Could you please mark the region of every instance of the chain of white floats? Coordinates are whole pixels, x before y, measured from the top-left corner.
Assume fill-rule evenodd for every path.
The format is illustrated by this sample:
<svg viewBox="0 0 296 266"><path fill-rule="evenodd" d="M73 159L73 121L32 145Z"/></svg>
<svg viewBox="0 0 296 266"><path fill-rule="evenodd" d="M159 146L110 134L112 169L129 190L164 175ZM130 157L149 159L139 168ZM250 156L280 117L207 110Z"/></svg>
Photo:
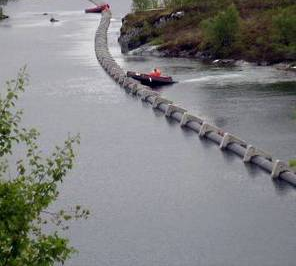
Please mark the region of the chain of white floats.
<svg viewBox="0 0 296 266"><path fill-rule="evenodd" d="M137 97L143 101L151 104L152 108L162 111L166 117L170 117L179 122L181 127L186 127L196 132L202 138L206 138L218 144L221 150L227 150L232 152L242 158L244 163L251 163L255 164L266 171L270 173L273 180L280 179L284 180L293 185L296 186L296 173L285 162L278 160L274 160L271 155L264 151L246 143L245 141L205 121L201 118L190 113L185 109L175 104L171 101L163 97L158 93L143 85L131 78L127 77L125 72L115 61L109 51L107 36L112 15L110 11L104 11L98 28L96 33L95 42L95 50L97 58L101 65L110 76L128 93Z"/></svg>

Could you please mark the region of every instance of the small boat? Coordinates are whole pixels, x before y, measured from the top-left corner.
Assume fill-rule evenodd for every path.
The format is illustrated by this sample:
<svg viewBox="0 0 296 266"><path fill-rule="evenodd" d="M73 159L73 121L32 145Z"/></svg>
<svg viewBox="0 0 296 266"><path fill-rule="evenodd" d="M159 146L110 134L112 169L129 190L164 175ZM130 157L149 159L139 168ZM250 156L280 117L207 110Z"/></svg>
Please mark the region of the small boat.
<svg viewBox="0 0 296 266"><path fill-rule="evenodd" d="M111 7L107 4L103 5L99 5L93 8L85 9L85 13L100 13L106 9L108 9Z"/></svg>
<svg viewBox="0 0 296 266"><path fill-rule="evenodd" d="M85 13L101 13L103 10L101 6L97 6L97 7L86 9L85 8Z"/></svg>
<svg viewBox="0 0 296 266"><path fill-rule="evenodd" d="M162 76L160 76L158 77L140 73L129 71L127 72L127 76L139 81L144 85L151 86L149 87L154 87L166 85L170 85L176 83L176 81L173 81L172 77Z"/></svg>

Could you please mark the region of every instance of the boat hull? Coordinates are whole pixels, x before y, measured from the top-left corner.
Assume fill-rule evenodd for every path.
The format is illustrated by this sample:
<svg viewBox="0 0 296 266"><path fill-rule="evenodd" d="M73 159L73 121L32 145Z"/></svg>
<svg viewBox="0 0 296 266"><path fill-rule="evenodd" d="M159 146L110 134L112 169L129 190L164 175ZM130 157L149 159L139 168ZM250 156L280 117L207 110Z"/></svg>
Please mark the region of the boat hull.
<svg viewBox="0 0 296 266"><path fill-rule="evenodd" d="M104 9L100 6L93 8L85 9L85 13L101 13L103 10Z"/></svg>
<svg viewBox="0 0 296 266"><path fill-rule="evenodd" d="M166 85L170 85L176 83L171 77L166 77L162 76L158 77L154 77L146 74L136 73L137 72L128 71L127 74L127 76L139 81L144 85L146 85L152 87L157 87Z"/></svg>

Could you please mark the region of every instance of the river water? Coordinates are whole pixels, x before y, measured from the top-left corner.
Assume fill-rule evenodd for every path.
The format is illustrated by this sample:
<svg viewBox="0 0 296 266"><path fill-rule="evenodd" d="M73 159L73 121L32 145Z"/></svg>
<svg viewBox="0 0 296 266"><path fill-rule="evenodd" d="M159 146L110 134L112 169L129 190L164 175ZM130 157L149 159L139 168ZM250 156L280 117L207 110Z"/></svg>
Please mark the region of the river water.
<svg viewBox="0 0 296 266"><path fill-rule="evenodd" d="M81 251L65 265L81 266L110 265L174 266L185 265L226 266L235 265L248 266L288 266L295 265L296 233L295 189L281 182L272 182L268 174L253 166L244 165L238 157L222 152L210 142L202 141L192 132L180 129L178 124L168 119L142 102L128 96L106 75L97 62L94 51L94 35L99 22L99 16L83 14L83 9L92 5L82 0L68 1L39 1L25 0L12 2L5 8L12 18L0 23L0 84L14 76L18 68L26 64L31 77L30 85L20 102L25 111L24 124L39 128L42 135L40 140L42 148L46 152L66 138L68 132L81 134L82 140L75 169L63 185L59 206L83 205L88 207L92 213L89 220L74 223L68 234L73 245ZM196 61L180 59L162 59L121 55L116 40L119 33L121 15L129 10L130 1L114 1L114 15L109 34L111 51L118 62L127 70L148 71L156 66L181 82L173 86L161 88L161 92L193 112L283 159L295 156L296 122L293 118L293 111L296 106L295 74L282 72L266 67L253 67L245 64L229 69L203 65ZM55 24L49 22L50 14L61 21Z"/></svg>

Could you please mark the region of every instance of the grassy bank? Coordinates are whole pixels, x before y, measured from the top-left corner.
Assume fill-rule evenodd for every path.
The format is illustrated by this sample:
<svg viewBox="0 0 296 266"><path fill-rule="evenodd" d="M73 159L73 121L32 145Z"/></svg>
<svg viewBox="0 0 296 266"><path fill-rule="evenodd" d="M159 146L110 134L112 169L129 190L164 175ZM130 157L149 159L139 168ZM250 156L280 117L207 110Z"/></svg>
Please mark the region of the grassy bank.
<svg viewBox="0 0 296 266"><path fill-rule="evenodd" d="M137 34L128 40L132 43L137 43L137 46L148 43L159 45L159 51L167 51L167 55L177 56L186 53L193 56L199 54L213 59L218 58L224 58L243 59L249 61L273 63L296 60L296 4L294 0L215 0L197 0L193 1L187 1L181 5L172 6L172 5L161 10L138 12L126 15L121 32L121 36L127 35L136 29ZM172 14L180 14L179 17L172 17Z"/></svg>

